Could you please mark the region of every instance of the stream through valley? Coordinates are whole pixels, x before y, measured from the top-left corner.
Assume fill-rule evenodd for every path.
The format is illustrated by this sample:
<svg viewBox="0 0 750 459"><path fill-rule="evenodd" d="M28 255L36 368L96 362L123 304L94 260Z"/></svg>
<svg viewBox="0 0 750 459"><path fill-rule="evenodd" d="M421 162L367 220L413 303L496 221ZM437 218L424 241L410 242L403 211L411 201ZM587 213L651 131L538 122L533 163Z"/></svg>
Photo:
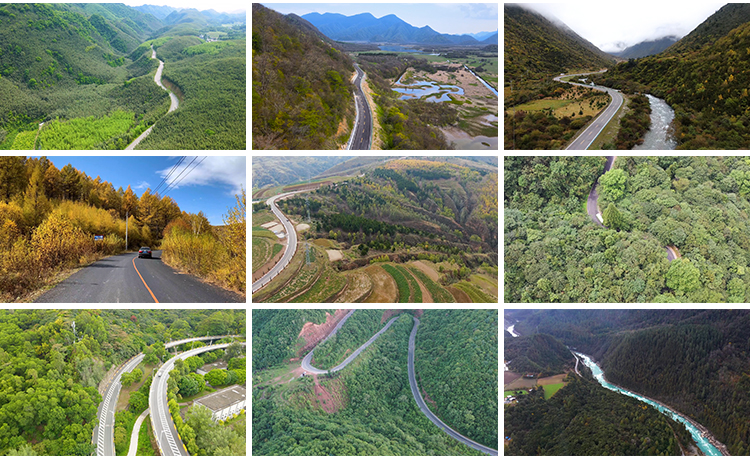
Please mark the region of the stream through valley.
<svg viewBox="0 0 750 459"><path fill-rule="evenodd" d="M576 352L575 353L592 372L595 379L605 388L636 399L652 406L662 413L669 416L674 420L683 424L690 433L697 445L703 453L708 456L722 456L721 451L712 444L703 434L700 428L684 417L665 406L655 401L624 389L609 383L604 377L604 373L598 365L588 356Z"/></svg>
<svg viewBox="0 0 750 459"><path fill-rule="evenodd" d="M644 138L644 143L640 145L636 145L632 150L675 150L677 143L672 137L669 129L674 117L674 110L663 100L648 94L647 95L652 110L650 127Z"/></svg>

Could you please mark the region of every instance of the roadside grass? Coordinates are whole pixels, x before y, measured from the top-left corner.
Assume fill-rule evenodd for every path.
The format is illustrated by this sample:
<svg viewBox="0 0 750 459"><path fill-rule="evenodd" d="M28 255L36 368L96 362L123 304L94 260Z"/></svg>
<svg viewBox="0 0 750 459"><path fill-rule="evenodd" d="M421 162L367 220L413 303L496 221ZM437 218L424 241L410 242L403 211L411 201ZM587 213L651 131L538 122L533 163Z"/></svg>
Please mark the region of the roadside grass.
<svg viewBox="0 0 750 459"><path fill-rule="evenodd" d="M592 143L588 149L591 150L602 150L604 145L609 144L614 145L620 126L620 120L629 110L628 106L630 99L627 95L623 94L624 100L622 105L616 114L612 118L599 135ZM585 207L585 201L584 203L584 209Z"/></svg>
<svg viewBox="0 0 750 459"><path fill-rule="evenodd" d="M459 289L468 295L471 299L473 303L496 303L497 299L488 294L484 292L479 288L465 281L461 281L452 285Z"/></svg>
<svg viewBox="0 0 750 459"><path fill-rule="evenodd" d="M559 384L555 384L545 385L543 386L544 390L544 395L545 399L549 399L550 398L566 384L564 383L557 383Z"/></svg>
<svg viewBox="0 0 750 459"><path fill-rule="evenodd" d="M271 259L272 258L282 251L284 245L277 243L275 244L274 244L271 255Z"/></svg>
<svg viewBox="0 0 750 459"><path fill-rule="evenodd" d="M135 414L129 411L120 411L115 413L114 440L115 451L117 456L124 456L128 453L131 436L135 421L141 413Z"/></svg>
<svg viewBox="0 0 750 459"><path fill-rule="evenodd" d="M140 368L143 372L143 376L141 377L140 382L134 383L128 387L122 386L115 411L121 411L127 408L129 400L131 394L136 392L145 384L149 377L153 372L155 365L147 365L142 362L135 368Z"/></svg>
<svg viewBox="0 0 750 459"><path fill-rule="evenodd" d="M410 290L409 285L406 279L401 272L391 265L387 264L383 264L382 266L388 273L393 278L397 285L399 294L398 303L405 303L409 302L410 294Z"/></svg>
<svg viewBox="0 0 750 459"><path fill-rule="evenodd" d="M289 283L277 291L263 302L277 302L282 301L287 297L309 286L315 279L319 271L324 268L323 263L323 258L315 247L311 246L311 252L312 263L306 263L306 255L304 249L298 249L295 257L299 256L299 263L292 263L277 276L269 285L273 284L275 280L282 276L286 272L290 270L286 279L292 279ZM302 266L298 273L293 274L297 266Z"/></svg>
<svg viewBox="0 0 750 459"><path fill-rule="evenodd" d="M271 250L271 243L266 238L256 237L252 237L252 269L254 273L263 266L271 257L269 254Z"/></svg>
<svg viewBox="0 0 750 459"><path fill-rule="evenodd" d="M270 301L269 292L275 297L275 291L279 289L290 279L294 276L299 268L305 261L305 251L298 249L287 267L263 288L252 296L253 302L266 301Z"/></svg>
<svg viewBox="0 0 750 459"><path fill-rule="evenodd" d="M273 240L277 240L278 239L275 234L271 231L264 228L258 226L258 227L254 226L253 228L252 226L252 237L261 237L268 238Z"/></svg>
<svg viewBox="0 0 750 459"><path fill-rule="evenodd" d="M268 210L265 210L252 214L252 227L262 227L261 225L274 221L277 221L276 217Z"/></svg>
<svg viewBox="0 0 750 459"><path fill-rule="evenodd" d="M156 452L152 444L152 438L153 433L151 428L150 415L147 415L144 420L139 431L138 446L136 456L157 456Z"/></svg>
<svg viewBox="0 0 750 459"><path fill-rule="evenodd" d="M192 402L193 401L209 394L217 391L218 390L207 385L202 388L200 392L191 396L176 400L180 403Z"/></svg>
<svg viewBox="0 0 750 459"><path fill-rule="evenodd" d="M429 291L433 298L433 303L455 303L455 299L449 292L433 281L422 271L415 267L409 267L410 271L416 276Z"/></svg>
<svg viewBox="0 0 750 459"><path fill-rule="evenodd" d="M328 301L334 295L343 289L347 282L346 277L334 271L330 265L326 264L323 272L311 289L291 301L297 303L303 302L306 303L319 303Z"/></svg>

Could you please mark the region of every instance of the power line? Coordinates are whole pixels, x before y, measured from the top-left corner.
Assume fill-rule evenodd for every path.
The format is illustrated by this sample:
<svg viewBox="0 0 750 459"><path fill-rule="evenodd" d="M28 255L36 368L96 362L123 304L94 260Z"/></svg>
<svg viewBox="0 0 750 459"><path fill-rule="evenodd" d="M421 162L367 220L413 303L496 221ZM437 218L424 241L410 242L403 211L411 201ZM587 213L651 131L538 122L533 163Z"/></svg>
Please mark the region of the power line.
<svg viewBox="0 0 750 459"><path fill-rule="evenodd" d="M166 181L174 172L184 160L187 157L183 156L182 156L169 172L162 180L160 184L154 189L153 194L157 194L159 190Z"/></svg>
<svg viewBox="0 0 750 459"><path fill-rule="evenodd" d="M179 183L198 167L207 157L208 156L204 156L203 159L199 162L181 179L172 185L172 188L176 187ZM189 164L188 167L190 166Z"/></svg>
<svg viewBox="0 0 750 459"><path fill-rule="evenodd" d="M186 171L195 161L198 157L193 157L192 161L186 166L183 169L172 181L172 182L167 185L163 193L165 196L172 187L177 179L181 177Z"/></svg>

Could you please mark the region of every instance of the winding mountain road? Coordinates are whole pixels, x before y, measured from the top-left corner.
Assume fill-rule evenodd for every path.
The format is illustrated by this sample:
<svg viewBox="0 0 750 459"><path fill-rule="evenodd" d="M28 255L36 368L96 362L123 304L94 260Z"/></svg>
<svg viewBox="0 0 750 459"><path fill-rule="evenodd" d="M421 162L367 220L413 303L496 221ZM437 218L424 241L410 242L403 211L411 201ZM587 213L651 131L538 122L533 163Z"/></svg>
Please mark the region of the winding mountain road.
<svg viewBox="0 0 750 459"><path fill-rule="evenodd" d="M355 97L355 106L357 115L355 120L355 124L348 145L348 150L369 150L372 131L372 118L369 104L361 86L362 82L366 75L356 63L354 65L357 72L356 78L354 82L356 90L354 95Z"/></svg>
<svg viewBox="0 0 750 459"><path fill-rule="evenodd" d="M608 93L612 99L608 107L595 118L568 146L565 150L587 150L594 141L621 107L624 100L620 91L602 86L593 86L561 80L566 77L583 76L592 74L603 73L606 69L597 72L563 75L554 78L555 81L566 83L576 86L580 86L589 88Z"/></svg>
<svg viewBox="0 0 750 459"><path fill-rule="evenodd" d="M410 335L408 353L408 374L410 386L412 394L420 409L430 421L451 437L467 446L486 454L494 456L498 456L498 451L480 444L460 434L448 426L430 411L424 401L417 385L415 374L414 365L415 340L418 327L420 322L416 317L413 317L414 322L414 326Z"/></svg>
<svg viewBox="0 0 750 459"><path fill-rule="evenodd" d="M430 411L426 405L420 393L416 382L414 364L415 339L419 321L415 316L414 319L414 326L410 335L408 353L408 377L413 397L420 409L430 421L447 434L458 441L472 448L489 455L498 456L498 451L480 444L460 434L449 427ZM331 373L339 371L345 367L376 340L380 335L389 329L394 322L400 318L404 314L401 314L393 318L379 331L340 364L330 370ZM313 355L314 349L303 358L301 366L307 372L314 374L327 374L329 370L323 370L315 368L310 363ZM334 335L343 324L352 314L355 310L351 310L337 325L320 344L324 343L329 338Z"/></svg>
<svg viewBox="0 0 750 459"><path fill-rule="evenodd" d="M167 113L175 111L179 105L179 101L175 94L162 84L162 74L164 67L164 62L159 59L159 65L154 78L155 83L160 87L169 93L170 99L171 100L170 107ZM154 126L152 125L132 142L132 143L125 148L125 150L132 150L144 139L150 134ZM157 59L157 56L152 44L151 46L152 54L152 59Z"/></svg>
<svg viewBox="0 0 750 459"><path fill-rule="evenodd" d="M136 253L128 253L107 257L79 270L37 298L35 303L162 303L166 302L191 303L244 302L244 298L237 294L203 282L191 275L180 273L161 261L161 251L154 250L151 259L139 259Z"/></svg>
<svg viewBox="0 0 750 459"><path fill-rule="evenodd" d="M159 449L159 453L163 456L187 456L188 452L179 436L169 411L167 395L167 384L169 373L174 367L176 361L185 359L206 352L228 347L231 343L226 343L201 347L183 352L164 363L158 370L157 375L152 382L149 395L149 408L151 412L151 423Z"/></svg>
<svg viewBox="0 0 750 459"><path fill-rule="evenodd" d="M285 230L287 238L287 243L282 257L276 265L268 272L252 284L252 293L256 292L273 280L291 261L297 249L297 234L294 226L288 218L281 212L276 204L277 200L306 191L297 191L280 194L267 199L266 204L270 206L272 212L281 222Z"/></svg>
<svg viewBox="0 0 750 459"><path fill-rule="evenodd" d="M598 199L599 195L598 190L598 181L601 176L599 176L595 181L589 194L587 201L587 212L594 223L602 228L606 228L603 224L603 219L601 211L598 205ZM670 262L677 258L680 258L677 248L673 246L665 246L664 248L667 253L667 258ZM602 175L606 174L612 167L617 156L606 156L607 159L604 171Z"/></svg>

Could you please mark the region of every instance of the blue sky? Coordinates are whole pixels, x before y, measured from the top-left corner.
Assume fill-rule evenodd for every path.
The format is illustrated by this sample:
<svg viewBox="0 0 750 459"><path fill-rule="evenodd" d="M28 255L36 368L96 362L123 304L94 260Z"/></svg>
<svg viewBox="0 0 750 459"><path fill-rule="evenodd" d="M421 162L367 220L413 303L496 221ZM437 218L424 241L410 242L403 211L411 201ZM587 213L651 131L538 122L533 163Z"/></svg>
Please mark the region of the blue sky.
<svg viewBox="0 0 750 459"><path fill-rule="evenodd" d="M213 225L223 225L222 216L227 214L228 208L236 204L235 194L239 194L241 188L247 189L246 156L187 156L180 166L166 182L170 184L176 176L178 182L174 188L167 191L167 195L173 198L181 210L193 213L203 212ZM69 164L94 179L98 176L104 181L112 183L115 189L122 187L124 191L129 184L138 197L149 187L153 192L181 157L137 156L124 157L108 156L64 156L48 155L47 157L59 170ZM195 157L196 161L189 165ZM162 186L160 191L166 187Z"/></svg>
<svg viewBox="0 0 750 459"><path fill-rule="evenodd" d="M170 0L148 1L130 1L126 0L121 2L129 6L155 5L162 6L170 6L177 9L194 8L200 11L213 9L219 12L234 12L243 10L246 11L248 3L237 0L213 0L209 2L198 0Z"/></svg>
<svg viewBox="0 0 750 459"><path fill-rule="evenodd" d="M388 15L393 14L413 26L418 27L430 26L434 30L440 33L454 34L475 33L498 30L498 3L343 3L260 3L282 14L294 13L300 16L311 12L326 13L338 13L347 16L368 12L378 18Z"/></svg>

